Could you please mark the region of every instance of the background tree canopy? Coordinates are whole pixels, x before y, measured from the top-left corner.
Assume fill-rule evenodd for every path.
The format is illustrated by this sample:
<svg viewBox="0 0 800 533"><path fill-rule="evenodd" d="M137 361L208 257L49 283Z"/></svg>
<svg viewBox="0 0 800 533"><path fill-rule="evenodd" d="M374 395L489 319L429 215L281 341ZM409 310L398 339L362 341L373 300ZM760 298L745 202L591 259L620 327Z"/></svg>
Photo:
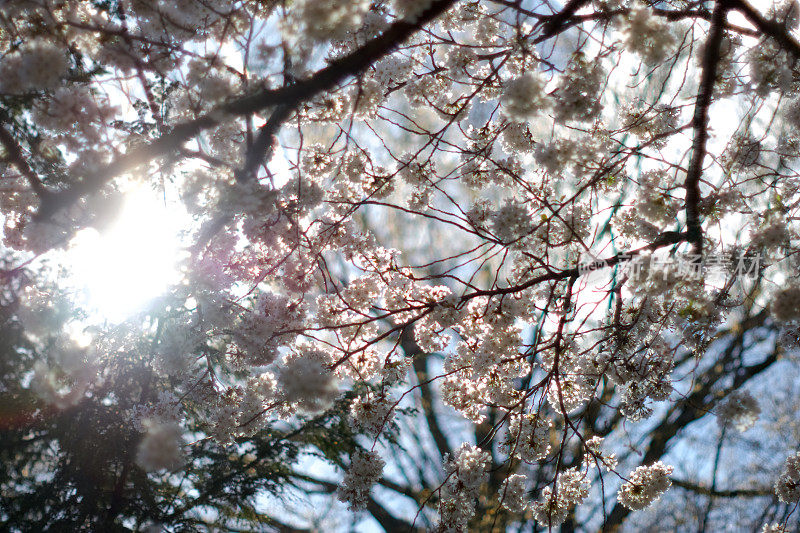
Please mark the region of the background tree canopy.
<svg viewBox="0 0 800 533"><path fill-rule="evenodd" d="M511 0L0 0L0 194L4 235L0 250L0 522L2 531L615 531L798 531L800 490L800 173L800 7L797 3L753 4L747 1Z"/></svg>

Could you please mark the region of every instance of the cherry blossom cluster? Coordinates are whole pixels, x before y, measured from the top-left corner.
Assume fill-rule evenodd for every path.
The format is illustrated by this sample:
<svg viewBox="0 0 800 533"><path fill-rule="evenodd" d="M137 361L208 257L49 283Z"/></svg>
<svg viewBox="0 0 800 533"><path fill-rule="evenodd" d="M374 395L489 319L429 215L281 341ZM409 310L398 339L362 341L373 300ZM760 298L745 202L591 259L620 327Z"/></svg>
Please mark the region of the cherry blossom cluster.
<svg viewBox="0 0 800 533"><path fill-rule="evenodd" d="M800 78L787 51L774 39L757 44L749 33L729 26L712 49L712 25L705 11L668 9L637 1L588 3L559 24L554 14L527 12L519 2L366 1L224 2L219 0L121 3L35 0L14 3L0 30L0 126L12 139L2 150L4 247L22 264L69 244L82 228L106 225L127 185L174 184L191 219L182 281L150 309L118 329L103 327L87 348L78 347L61 328L36 328L37 314L58 315L42 291L19 299L30 342L49 357L36 364L28 385L43 401L64 408L95 392L102 380L112 381L115 357L135 355L154 375L155 390L127 412L142 435L136 464L149 472L174 471L185 461L189 426L225 448L266 428L296 426L325 415L340 417L361 443L394 445L406 402L419 401L493 430L480 445L463 444L446 458L435 504L441 531L467 531L479 503L494 497L512 516L531 514L542 527L556 527L588 497L595 469L617 470L614 452L602 452L590 417L611 421L608 431L655 416L663 404L678 397L720 331L732 332L743 309L763 309L774 327L787 332L800 317L800 286L792 269L800 195L792 160L800 154ZM715 138L698 157L704 176L692 180L685 134L700 124L696 76L712 50L719 49L710 96L769 111L770 121L737 114L742 126L704 126ZM371 487L382 480L388 455L356 448L337 495L355 511L368 505ZM660 461L635 467L616 498L627 511L647 508L670 488L673 468ZM768 252L771 258L739 279L725 269L721 283L668 267L678 259L753 257ZM745 430L754 425L761 407L749 392L729 391L709 408L721 426ZM775 487L782 502L797 502L797 457L789 459ZM796 26L796 12L774 8L769 17ZM562 35L557 53L541 43ZM572 268L590 256L592 268ZM489 482L488 470L505 472Z"/></svg>

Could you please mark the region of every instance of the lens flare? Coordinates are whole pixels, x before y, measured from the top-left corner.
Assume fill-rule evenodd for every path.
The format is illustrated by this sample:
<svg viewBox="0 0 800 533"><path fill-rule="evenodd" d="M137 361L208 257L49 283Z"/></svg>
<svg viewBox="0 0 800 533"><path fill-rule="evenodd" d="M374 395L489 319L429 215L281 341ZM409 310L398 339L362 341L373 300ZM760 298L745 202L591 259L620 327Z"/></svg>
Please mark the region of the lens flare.
<svg viewBox="0 0 800 533"><path fill-rule="evenodd" d="M92 318L114 322L122 321L141 309L164 292L179 277L178 264L181 253L180 228L188 216L178 203L171 204L154 191L142 188L128 192L120 214L113 223L100 231L91 228L80 231L70 244L67 262L73 273L72 280L78 301L85 306Z"/></svg>

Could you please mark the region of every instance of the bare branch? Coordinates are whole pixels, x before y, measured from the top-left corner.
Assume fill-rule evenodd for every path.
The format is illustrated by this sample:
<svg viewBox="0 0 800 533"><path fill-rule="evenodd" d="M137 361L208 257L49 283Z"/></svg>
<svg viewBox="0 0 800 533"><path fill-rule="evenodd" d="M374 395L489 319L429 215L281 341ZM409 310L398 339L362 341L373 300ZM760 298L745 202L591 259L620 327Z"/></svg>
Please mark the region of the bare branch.
<svg viewBox="0 0 800 533"><path fill-rule="evenodd" d="M708 38L706 43L701 65L702 73L695 106L693 120L694 138L692 148L692 156L684 185L686 192L685 205L687 238L693 245L694 252L698 254L702 253L703 243L702 229L700 219L699 206L701 201L700 184L700 179L703 172L703 163L706 153L706 144L709 136L708 131L708 113L716 80L717 70L720 54L721 43L724 31L723 26L728 7L724 0L719 0L715 5Z"/></svg>

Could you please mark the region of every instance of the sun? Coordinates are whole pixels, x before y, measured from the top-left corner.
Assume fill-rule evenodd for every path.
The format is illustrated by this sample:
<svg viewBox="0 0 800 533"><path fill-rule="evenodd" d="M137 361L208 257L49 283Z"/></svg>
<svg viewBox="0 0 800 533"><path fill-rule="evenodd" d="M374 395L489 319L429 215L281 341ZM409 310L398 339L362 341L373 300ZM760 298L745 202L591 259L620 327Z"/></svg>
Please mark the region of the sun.
<svg viewBox="0 0 800 533"><path fill-rule="evenodd" d="M90 319L113 322L120 322L142 309L179 279L179 264L182 254L181 230L189 218L179 202L168 201L163 195L144 186L127 192L119 215L109 226L99 231L92 228L81 230L71 242L67 253L66 262L71 272L71 283L78 301L90 314Z"/></svg>

